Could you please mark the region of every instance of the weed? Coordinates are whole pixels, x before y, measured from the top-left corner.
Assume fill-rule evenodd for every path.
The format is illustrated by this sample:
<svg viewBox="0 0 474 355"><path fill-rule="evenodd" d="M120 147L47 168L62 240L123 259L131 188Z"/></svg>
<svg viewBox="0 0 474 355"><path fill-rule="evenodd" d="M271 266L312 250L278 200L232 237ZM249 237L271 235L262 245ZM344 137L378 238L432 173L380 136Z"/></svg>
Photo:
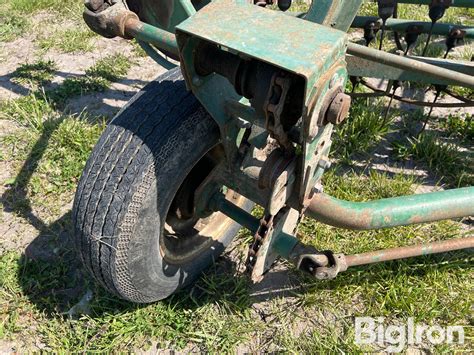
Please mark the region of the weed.
<svg viewBox="0 0 474 355"><path fill-rule="evenodd" d="M63 193L72 191L77 184L81 173L87 159L100 134L104 128L104 122L101 118L97 124L89 124L89 118L84 114L77 116L68 116L62 119L60 124L55 128L50 137L47 148L44 152L34 176L31 181L32 186L36 184L34 191L32 192L46 194L53 192L57 196Z"/></svg>
<svg viewBox="0 0 474 355"><path fill-rule="evenodd" d="M127 72L130 66L130 61L127 57L122 54L117 54L100 59L96 62L97 63L86 71L86 75L92 77L98 77L112 82L120 80Z"/></svg>
<svg viewBox="0 0 474 355"><path fill-rule="evenodd" d="M48 96L52 102L56 105L60 107L70 98L76 96L87 94L94 92L101 92L105 90L110 86L110 82L100 77L76 76L66 78L60 87L56 89L52 90L48 92Z"/></svg>
<svg viewBox="0 0 474 355"><path fill-rule="evenodd" d="M34 131L39 132L43 131L45 122L56 119L58 114L48 100L44 91L33 93L15 100L11 100L1 104L0 109L0 118L14 121L21 125L33 130Z"/></svg>
<svg viewBox="0 0 474 355"><path fill-rule="evenodd" d="M147 55L146 53L138 43L135 38L130 41L131 46L132 44L134 54L139 57L147 57Z"/></svg>
<svg viewBox="0 0 474 355"><path fill-rule="evenodd" d="M454 167L458 167L462 166L462 159L459 153L459 150L457 146L451 143L443 143L435 134L429 133L425 133L420 136L421 137L409 139L411 152L415 158L423 162L430 168L438 170L440 172L449 172Z"/></svg>
<svg viewBox="0 0 474 355"><path fill-rule="evenodd" d="M467 114L463 116L459 115L454 115L450 114L450 115L441 121L441 127L446 130L449 134L460 138L468 142L474 140L474 120L472 114Z"/></svg>
<svg viewBox="0 0 474 355"><path fill-rule="evenodd" d="M23 84L32 84L35 86L43 85L48 82L53 78L54 74L57 69L56 63L52 60L46 60L40 59L32 63L26 63L22 64L13 72L12 77L13 81Z"/></svg>

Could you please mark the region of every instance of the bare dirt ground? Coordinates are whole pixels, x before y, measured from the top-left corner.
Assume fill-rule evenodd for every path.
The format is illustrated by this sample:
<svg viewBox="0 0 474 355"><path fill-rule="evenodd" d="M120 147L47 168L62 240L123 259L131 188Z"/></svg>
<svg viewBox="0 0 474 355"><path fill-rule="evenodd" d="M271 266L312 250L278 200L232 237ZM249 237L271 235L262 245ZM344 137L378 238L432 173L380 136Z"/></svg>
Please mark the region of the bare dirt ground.
<svg viewBox="0 0 474 355"><path fill-rule="evenodd" d="M58 67L51 82L50 87L60 84L66 77L81 75L99 59L111 54L120 53L132 58L133 64L124 79L114 82L108 90L69 99L65 111L72 113L80 113L85 110L93 115L101 115L111 118L138 90L165 70L147 57L136 56L132 45L121 39L106 39L94 37L94 50L89 52L69 54L53 50L41 51L33 40L21 38L14 41L0 44L0 74L0 101L12 99L26 95L29 89L12 81L12 75L19 63L32 62L40 56L46 60L52 59L57 63ZM70 243L71 230L68 221L73 197L71 192L69 201L53 214L35 205L26 214L20 215L8 208L4 201L0 200L3 208L0 214L0 254L12 250L18 250L25 253L28 257L46 259L53 262L61 257L61 249ZM300 280L294 278L284 263L280 263L267 275L263 282L252 287L250 292L254 302L252 312L264 322L271 324L272 310L276 305L274 300L280 297L286 297L277 301L278 307L296 310L294 293L301 287ZM428 177L430 173L423 169L419 169L413 161L406 162L404 166L392 164L386 151L386 146L380 145L368 168L395 173L405 173ZM307 328L324 326L325 322L332 322L335 315L329 312L302 315L301 322L294 324L292 333L296 336L307 331ZM15 178L19 170L6 160L0 160L0 181L4 182ZM260 348L265 341L271 342L274 327L270 326L266 335L252 343L242 345L236 350L240 352L253 351ZM0 119L0 138L23 129L14 122ZM225 269L228 262L239 264L242 253L236 250L228 253L219 266ZM8 341L0 341L0 353L17 351L19 345ZM423 192L433 189L437 180L433 178L420 187L418 192ZM450 111L442 109L435 109L433 115L440 117L446 116ZM4 195L9 187L3 182L0 186L0 195ZM82 290L79 284L77 289L69 290L70 296L76 296L75 292ZM474 108L462 110L465 113L474 114ZM433 100L429 93L425 100ZM355 299L354 308L360 307ZM409 349L413 354L418 351ZM45 344L36 344L40 348ZM367 166L365 161L360 165Z"/></svg>

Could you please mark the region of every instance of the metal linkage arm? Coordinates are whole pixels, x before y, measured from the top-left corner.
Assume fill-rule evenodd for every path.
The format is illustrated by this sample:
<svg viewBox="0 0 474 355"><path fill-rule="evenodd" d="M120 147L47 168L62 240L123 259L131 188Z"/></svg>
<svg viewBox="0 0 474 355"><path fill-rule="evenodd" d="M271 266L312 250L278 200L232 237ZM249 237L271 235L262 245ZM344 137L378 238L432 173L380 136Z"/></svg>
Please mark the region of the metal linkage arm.
<svg viewBox="0 0 474 355"><path fill-rule="evenodd" d="M403 247L393 248L370 252L345 256L345 262L347 267L363 265L407 258L412 257L435 254L450 251L466 249L474 247L474 237L467 237L465 238L458 238L430 243Z"/></svg>
<svg viewBox="0 0 474 355"><path fill-rule="evenodd" d="M166 31L154 26L145 23L135 19L129 19L125 24L125 33L129 36L141 41L155 45L158 48L175 56L176 58L179 57L179 53L178 46L176 40L176 36L172 33Z"/></svg>
<svg viewBox="0 0 474 355"><path fill-rule="evenodd" d="M420 256L447 252L464 249L474 248L474 240L473 236L410 246L393 248L352 255L336 254L330 251L318 251L312 246L303 244L294 236L281 231L274 237L274 241L271 245L272 251L295 264L298 269L308 272L319 279L330 279L350 267ZM342 211L347 217L343 218L346 224L353 217L357 222L366 217L369 222L374 218L379 219L385 215L387 219L374 224L364 222L369 227L379 226L378 228L405 224L425 222L468 215L474 213L474 188L467 188L388 199L358 204L381 204L383 208L364 211L351 209ZM259 220L226 199L222 194L218 193L211 198L209 206L212 210L219 211L223 213L245 227L255 232L259 226ZM326 209L327 214L332 209L335 214L340 217L341 212L330 203ZM391 223L389 218L398 217L398 223ZM318 198L312 202L326 203ZM407 215L401 212L407 207ZM421 212L421 216L417 215L415 211ZM338 204L342 201L334 199ZM401 202L406 205L397 205ZM393 207L395 212L390 211ZM310 204L309 211L312 212Z"/></svg>
<svg viewBox="0 0 474 355"><path fill-rule="evenodd" d="M391 66L401 69L417 73L420 73L432 76L436 76L453 84L474 89L474 77L447 69L442 68L416 60L388 53L352 43L348 43L347 52L349 54L372 61Z"/></svg>
<svg viewBox="0 0 474 355"><path fill-rule="evenodd" d="M179 58L179 53L175 35L172 33L140 21L137 14L127 9L123 3L118 2L102 11L93 11L86 7L83 14L84 19L87 25L95 32L107 38L112 38L117 36L128 39L136 38L138 40L152 44L158 48L176 59Z"/></svg>
<svg viewBox="0 0 474 355"><path fill-rule="evenodd" d="M338 199L323 193L315 193L306 212L309 217L330 225L347 229L366 230L386 228L468 216L474 215L474 187L468 187L443 191L382 199L368 202L352 202Z"/></svg>

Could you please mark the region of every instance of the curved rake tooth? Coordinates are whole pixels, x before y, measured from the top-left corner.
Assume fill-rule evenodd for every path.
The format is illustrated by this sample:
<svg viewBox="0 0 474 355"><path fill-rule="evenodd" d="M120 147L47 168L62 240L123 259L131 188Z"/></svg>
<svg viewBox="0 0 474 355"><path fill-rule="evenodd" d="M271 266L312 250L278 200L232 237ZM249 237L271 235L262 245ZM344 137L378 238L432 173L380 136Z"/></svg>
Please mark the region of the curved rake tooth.
<svg viewBox="0 0 474 355"><path fill-rule="evenodd" d="M435 96L433 102L433 104L435 104L437 101L440 95L447 87L447 85L434 85L436 91ZM421 130L418 132L417 137L418 138L424 131L431 116L432 112L434 108L434 106L435 105L431 106L429 112L424 121Z"/></svg>
<svg viewBox="0 0 474 355"><path fill-rule="evenodd" d="M445 11L449 6L443 1L445 0L433 0L430 5L429 10L429 16L432 22L426 43L421 56L425 56L428 47L430 42L434 26L436 22L444 16L445 12Z"/></svg>
<svg viewBox="0 0 474 355"><path fill-rule="evenodd" d="M396 0L377 0L378 8L378 14L382 21L381 33L379 46L379 50L382 50L383 45L383 41L386 27L386 23L387 19L391 17L394 13L396 4Z"/></svg>

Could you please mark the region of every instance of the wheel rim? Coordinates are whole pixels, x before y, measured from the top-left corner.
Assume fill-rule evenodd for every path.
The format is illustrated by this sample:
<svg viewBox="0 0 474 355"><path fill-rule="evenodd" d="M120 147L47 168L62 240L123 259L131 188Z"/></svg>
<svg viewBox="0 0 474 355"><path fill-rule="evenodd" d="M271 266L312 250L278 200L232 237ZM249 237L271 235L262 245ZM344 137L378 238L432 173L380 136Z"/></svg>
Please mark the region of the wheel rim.
<svg viewBox="0 0 474 355"><path fill-rule="evenodd" d="M167 214L165 225L160 236L160 250L164 260L172 264L183 264L194 259L211 247L216 247L219 240L235 222L220 212L216 212L205 218L197 218L194 214L194 192L209 174L224 158L224 153L221 146L217 145L205 153L193 167L183 180L174 197ZM242 208L247 199L231 190L227 190L226 198Z"/></svg>

